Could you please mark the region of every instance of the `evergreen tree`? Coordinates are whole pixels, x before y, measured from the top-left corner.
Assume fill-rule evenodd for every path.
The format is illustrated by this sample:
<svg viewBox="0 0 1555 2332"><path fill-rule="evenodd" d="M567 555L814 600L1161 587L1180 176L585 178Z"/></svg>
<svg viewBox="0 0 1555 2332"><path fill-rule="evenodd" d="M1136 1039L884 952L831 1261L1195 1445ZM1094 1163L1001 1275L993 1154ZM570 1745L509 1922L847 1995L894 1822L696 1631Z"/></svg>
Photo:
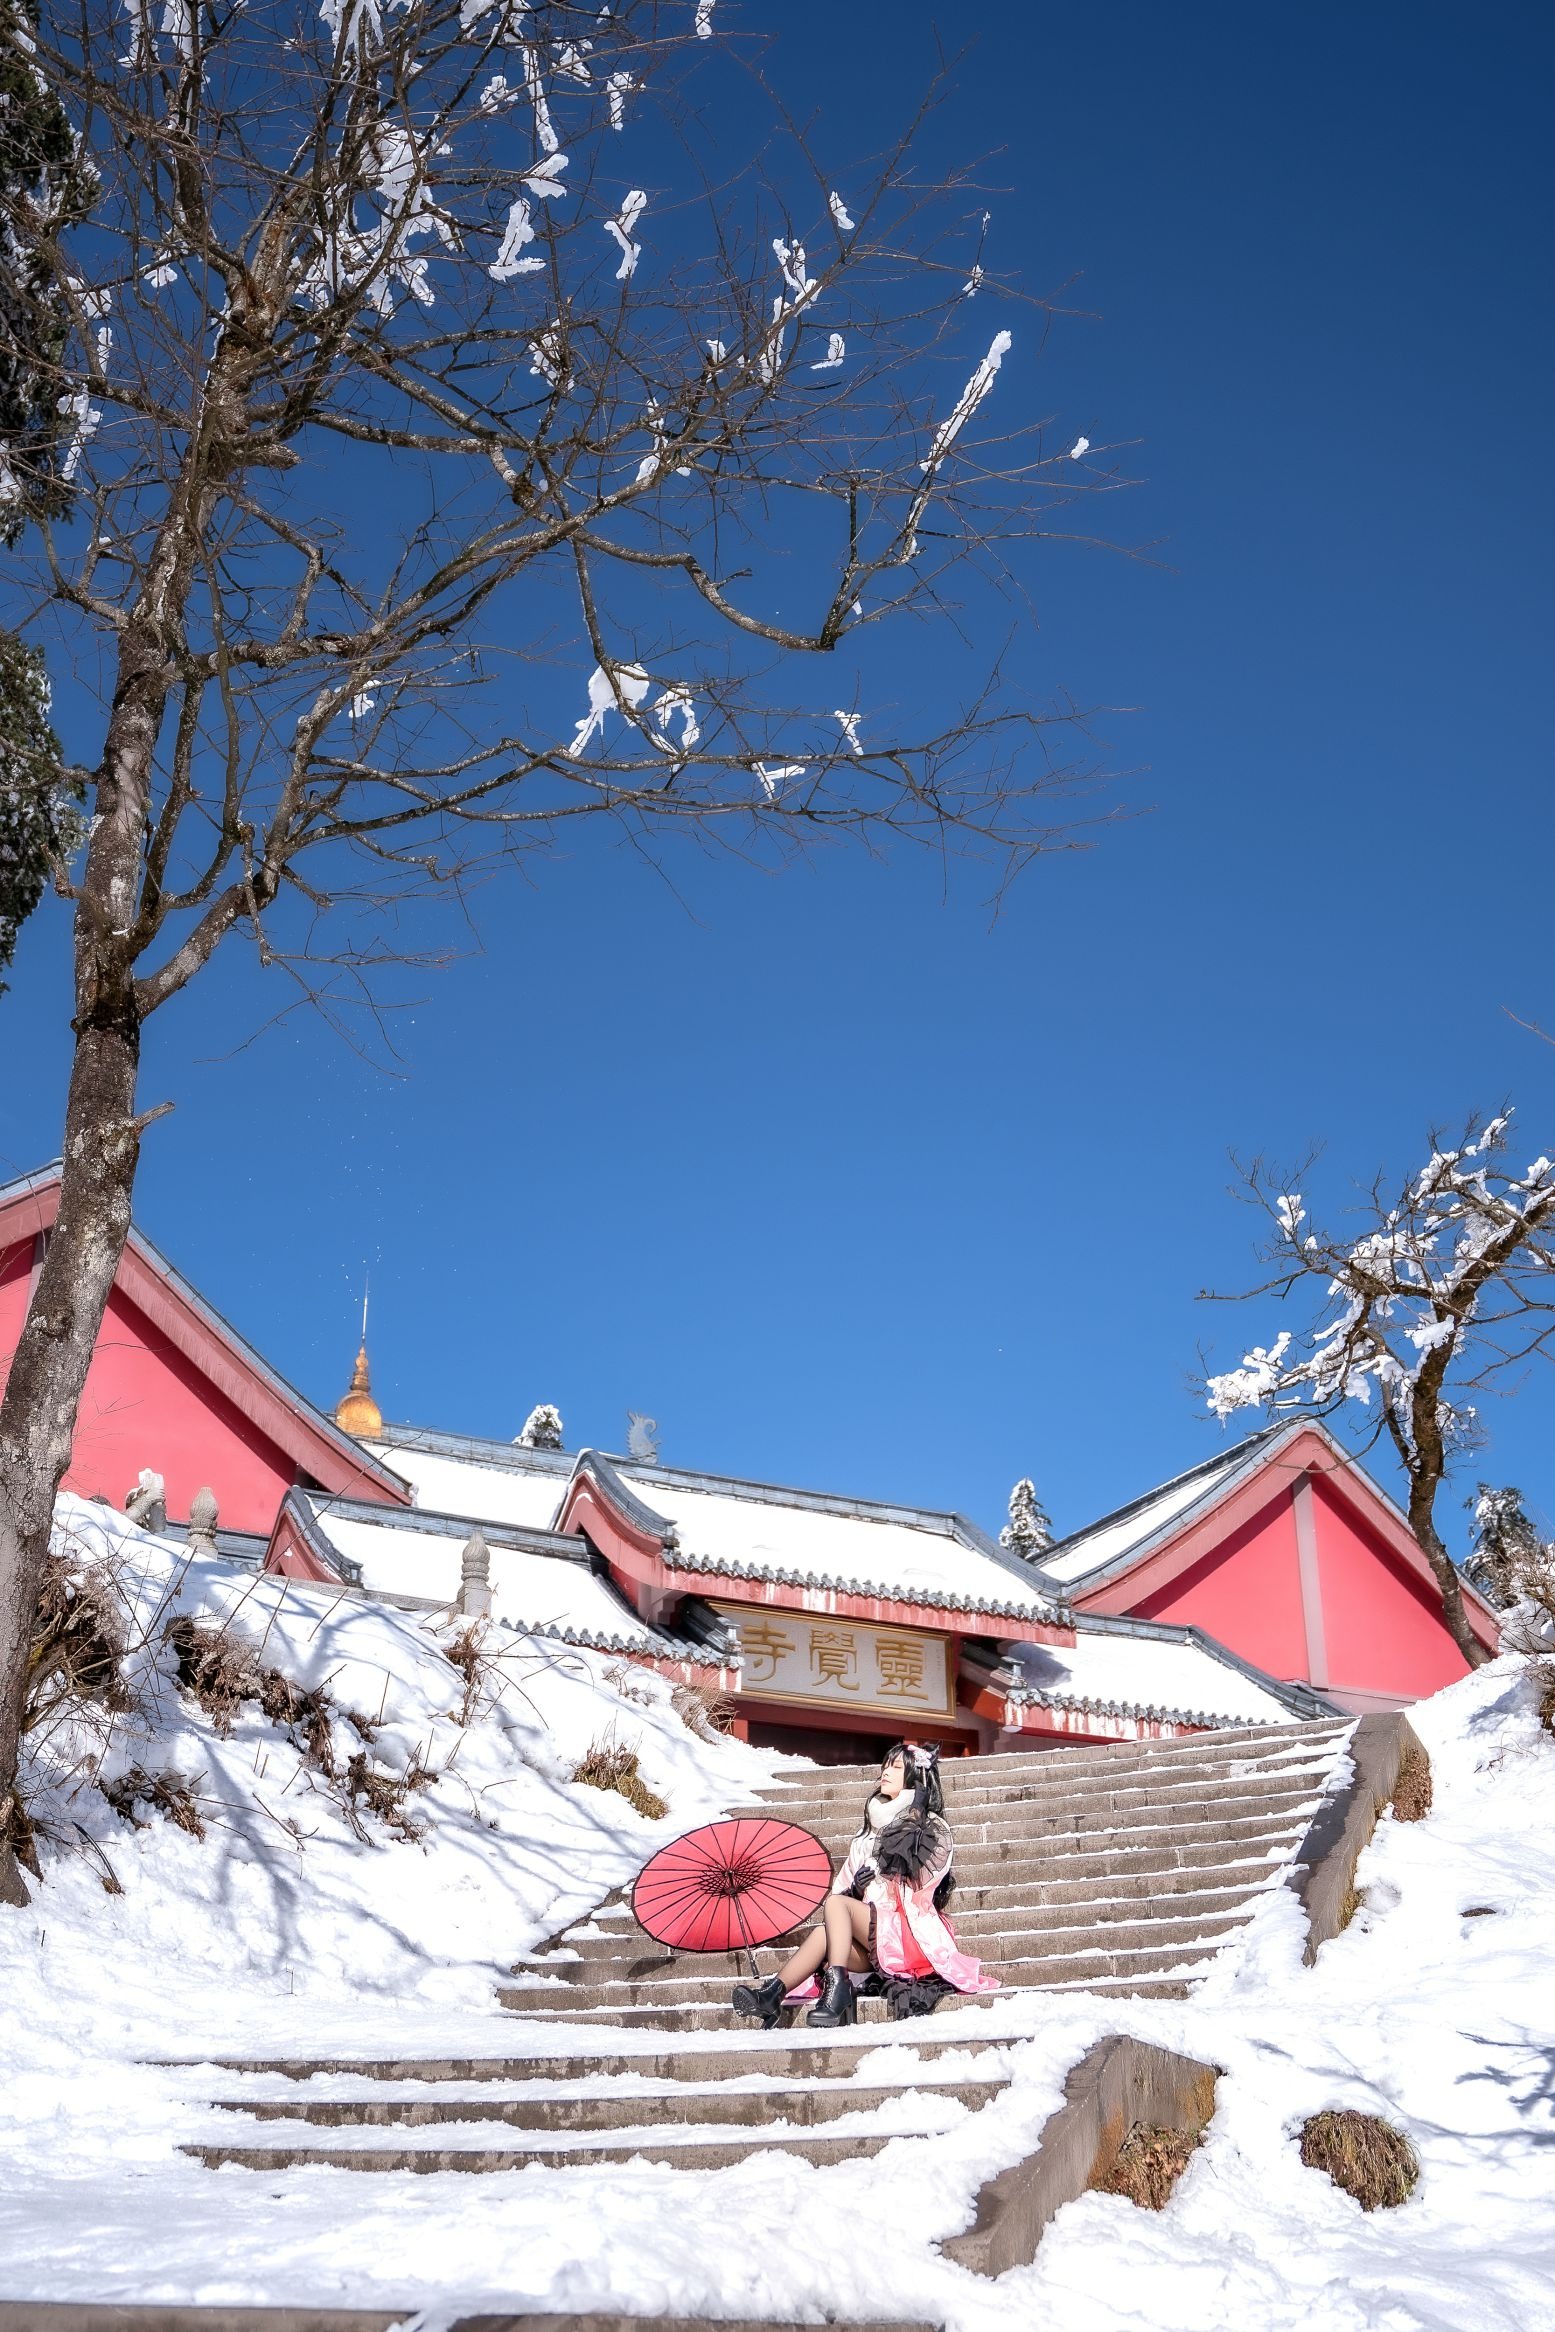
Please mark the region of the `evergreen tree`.
<svg viewBox="0 0 1555 2332"><path fill-rule="evenodd" d="M1497 1489L1480 1482L1474 1498L1467 1502L1474 1519L1474 1545L1463 1570L1472 1585L1492 1603L1504 1608L1517 1600L1526 1574L1539 1565L1546 1551L1535 1527L1526 1514L1521 1491L1513 1485Z"/></svg>
<svg viewBox="0 0 1555 2332"><path fill-rule="evenodd" d="M1001 1546L1027 1560L1034 1559L1053 1544L1053 1533L1050 1519L1038 1499L1031 1479L1023 1478L1014 1485L1009 1500L1009 1523L1000 1533Z"/></svg>
<svg viewBox="0 0 1555 2332"><path fill-rule="evenodd" d="M530 1413L518 1438L519 1445L529 1448L560 1451L564 1445L564 1426L559 1410L554 1404L544 1403L536 1406Z"/></svg>
<svg viewBox="0 0 1555 2332"><path fill-rule="evenodd" d="M81 779L63 768L59 743L49 722L50 692L42 657L12 635L0 631L0 975L12 962L19 928L37 904L53 868L80 840ZM0 995L7 982L0 976Z"/></svg>
<svg viewBox="0 0 1555 2332"><path fill-rule="evenodd" d="M55 515L64 507L68 494L66 445L73 434L81 397L65 360L74 327L85 329L92 296L79 287L83 313L73 316L58 244L64 231L87 216L98 179L61 104L36 63L36 14L21 0L0 0L0 542L14 543L29 517Z"/></svg>

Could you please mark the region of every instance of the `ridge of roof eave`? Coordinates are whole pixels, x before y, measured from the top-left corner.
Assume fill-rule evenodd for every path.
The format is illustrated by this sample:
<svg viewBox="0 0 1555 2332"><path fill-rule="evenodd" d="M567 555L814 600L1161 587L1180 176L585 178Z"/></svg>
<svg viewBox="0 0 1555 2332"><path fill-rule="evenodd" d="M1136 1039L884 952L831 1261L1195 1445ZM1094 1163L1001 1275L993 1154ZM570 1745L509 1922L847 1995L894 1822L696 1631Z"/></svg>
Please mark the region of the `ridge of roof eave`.
<svg viewBox="0 0 1555 2332"><path fill-rule="evenodd" d="M1045 1552L1053 1554L1123 1519L1199 1473L1221 1465L1228 1469L1208 1485L1202 1497L1177 1510L1155 1530L1106 1563L1052 1584L1070 1594L1090 1590L1136 1565L1208 1510L1251 1472L1256 1457L1271 1455L1281 1442L1306 1432L1316 1433L1346 1468L1359 1474L1378 1501L1416 1546L1407 1515L1361 1459L1338 1438L1325 1415L1305 1410L1267 1424L1215 1459L1170 1479L1141 1498L1102 1517ZM1461 1567L1453 1563L1462 1590L1499 1631L1500 1615L1464 1575Z"/></svg>
<svg viewBox="0 0 1555 2332"><path fill-rule="evenodd" d="M1182 1710L1102 1699L1093 1696L1069 1695L1034 1687L1021 1687L1005 1691L1006 1702L1015 1707L1033 1705L1074 1710L1085 1715L1118 1717L1136 1721L1184 1724L1207 1730L1276 1723L1277 1718Z"/></svg>
<svg viewBox="0 0 1555 2332"><path fill-rule="evenodd" d="M292 1485L284 1493L266 1547L266 1553L274 1543L282 1521L289 1518L310 1552L346 1585L363 1585L362 1566L332 1540L312 1503L313 1494L299 1485Z"/></svg>
<svg viewBox="0 0 1555 2332"><path fill-rule="evenodd" d="M1043 1707L1047 1709L1077 1709L1087 1716L1123 1716L1147 1723L1161 1723L1165 1726L1202 1726L1207 1730L1245 1726L1271 1726L1281 1720L1276 1716L1235 1716L1227 1709L1169 1709L1144 1700L1108 1700L1097 1693L1061 1693L1039 1683L999 1687L1011 1707ZM1288 1702L1280 1702L1280 1706L1290 1715ZM1281 1699L1276 1692L1270 1698Z"/></svg>
<svg viewBox="0 0 1555 2332"><path fill-rule="evenodd" d="M589 1561L587 1543L581 1534L555 1532L546 1525L512 1523L435 1508L388 1506L338 1493L293 1486L289 1494L309 1499L315 1512L354 1526L396 1532L465 1539L478 1532L493 1550L532 1553L541 1558L585 1566ZM550 1540L549 1546L534 1542Z"/></svg>
<svg viewBox="0 0 1555 2332"><path fill-rule="evenodd" d="M1055 1602L1040 1610L977 1596L959 1595L918 1587L910 1589L867 1580L677 1551L674 1557L675 1568L700 1574L811 1588L906 1604L920 1603L938 1609L1059 1625L1071 1623L1067 1605Z"/></svg>
<svg viewBox="0 0 1555 2332"><path fill-rule="evenodd" d="M1175 1510L1154 1529L1106 1562L1057 1582L1071 1594L1090 1589L1129 1569L1211 1509L1276 1449L1281 1441L1304 1431L1315 1430L1347 1464L1356 1466L1387 1505L1392 1504L1355 1457L1337 1440L1322 1418L1309 1414L1271 1422L1215 1458L1167 1480L1145 1495L1104 1516L1045 1552L1051 1556L1128 1518L1130 1514L1148 1507L1173 1489L1201 1473L1212 1476L1201 1495Z"/></svg>
<svg viewBox="0 0 1555 2332"><path fill-rule="evenodd" d="M235 1347L252 1370L303 1414L310 1426L360 1470L374 1476L410 1500L413 1485L342 1428L278 1371L241 1332L210 1302L131 1218L127 1239L192 1309ZM59 1158L0 1184L0 1205L62 1181L63 1160Z"/></svg>
<svg viewBox="0 0 1555 2332"><path fill-rule="evenodd" d="M606 1493L626 1521L658 1539L662 1547L671 1551L680 1547L677 1523L653 1510L623 1477L609 1458L596 1450L585 1448L578 1452L556 1511L560 1515L578 1481L585 1476Z"/></svg>
<svg viewBox="0 0 1555 2332"><path fill-rule="evenodd" d="M63 1158L57 1157L38 1167L0 1182L0 1205L61 1180L63 1173Z"/></svg>

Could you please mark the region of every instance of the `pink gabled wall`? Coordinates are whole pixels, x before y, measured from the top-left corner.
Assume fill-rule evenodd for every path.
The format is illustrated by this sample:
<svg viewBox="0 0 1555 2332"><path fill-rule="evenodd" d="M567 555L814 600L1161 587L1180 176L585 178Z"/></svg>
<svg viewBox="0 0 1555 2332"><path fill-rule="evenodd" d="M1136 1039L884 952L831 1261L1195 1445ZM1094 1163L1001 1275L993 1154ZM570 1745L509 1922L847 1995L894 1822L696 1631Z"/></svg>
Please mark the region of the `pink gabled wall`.
<svg viewBox="0 0 1555 2332"><path fill-rule="evenodd" d="M1307 1652L1294 1518L1288 1484L1279 1476L1267 1483L1267 1501L1186 1569L1126 1608L1141 1619L1198 1626L1268 1673L1282 1679L1307 1677Z"/></svg>
<svg viewBox="0 0 1555 2332"><path fill-rule="evenodd" d="M1359 1711L1406 1704L1464 1675L1467 1667L1444 1624L1433 1578L1404 1521L1352 1458L1315 1427L1304 1426L1274 1444L1252 1472L1219 1501L1125 1567L1074 1594L1077 1608L1197 1626L1276 1678L1306 1681L1345 1707ZM1499 1643L1495 1617L1465 1593L1470 1624L1492 1653Z"/></svg>
<svg viewBox="0 0 1555 2332"><path fill-rule="evenodd" d="M170 1517L185 1520L193 1494L204 1485L215 1492L222 1527L268 1535L285 1492L296 1479L297 1466L115 1288L89 1368L64 1487L120 1505L144 1466L164 1475ZM30 1243L0 1258L0 1386L24 1322L31 1268Z"/></svg>
<svg viewBox="0 0 1555 2332"><path fill-rule="evenodd" d="M1407 1568L1348 1500L1342 1502L1322 1477L1313 1480L1313 1503L1330 1688L1341 1701L1407 1701L1426 1696L1468 1673L1467 1664L1446 1630L1431 1588Z"/></svg>
<svg viewBox="0 0 1555 2332"><path fill-rule="evenodd" d="M392 1504L409 1504L409 1486L339 1432L269 1371L133 1232L124 1250L86 1380L65 1488L121 1504L144 1467L163 1474L171 1520L185 1521L195 1492L206 1485L216 1494L220 1527L268 1538L285 1491L300 1482ZM24 1325L41 1234L46 1234L57 1212L58 1182L45 1175L0 1207L0 1389Z"/></svg>

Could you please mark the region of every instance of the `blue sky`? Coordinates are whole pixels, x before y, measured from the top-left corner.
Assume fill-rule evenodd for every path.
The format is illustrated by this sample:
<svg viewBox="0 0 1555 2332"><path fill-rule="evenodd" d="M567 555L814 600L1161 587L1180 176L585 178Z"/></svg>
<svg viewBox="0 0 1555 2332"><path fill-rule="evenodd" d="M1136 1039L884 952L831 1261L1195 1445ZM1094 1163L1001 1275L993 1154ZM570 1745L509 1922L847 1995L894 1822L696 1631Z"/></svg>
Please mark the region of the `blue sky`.
<svg viewBox="0 0 1555 2332"><path fill-rule="evenodd" d="M156 1026L144 1090L179 1107L147 1140L139 1214L148 1232L312 1396L331 1401L346 1383L363 1265L372 1269L374 1382L390 1415L509 1435L538 1398L561 1404L571 1445L621 1446L628 1406L657 1416L668 1461L959 1507L995 1525L1012 1478L1027 1471L1068 1528L1217 1446L1188 1383L1201 1339L1228 1358L1275 1320L1208 1312L1195 1291L1249 1277L1252 1222L1226 1195L1229 1148L1291 1156L1325 1140L1329 1189L1414 1160L1427 1122L1514 1098L1529 1150L1555 1147L1555 1053L1514 1025L1507 1008L1555 1024L1549 944L1549 182L1540 158L1553 31L1547 10L1512 6L1476 27L1447 7L1104 6L1088 13L968 6L956 28L973 36L944 143L990 156L995 259L1095 313L1013 353L998 386L1006 410L1121 444L1141 484L1108 518L1149 560L1047 545L1028 569L1041 621L1025 678L1130 710L1099 724L1128 817L1087 853L1037 865L991 926L975 874L943 890L937 866L836 855L781 878L717 862L679 866L679 899L629 854L594 844L483 900L482 948L436 979L398 1029L402 1075L364 1065L318 1025L293 1019L234 1053L264 1009L244 971L218 976ZM912 0L840 10L785 0L777 71L818 96L835 145L902 110L929 69L932 13ZM0 1010L5 1168L54 1154L66 1061L63 932L40 916ZM1555 1508L1547 1383L1494 1410L1484 1469Z"/></svg>

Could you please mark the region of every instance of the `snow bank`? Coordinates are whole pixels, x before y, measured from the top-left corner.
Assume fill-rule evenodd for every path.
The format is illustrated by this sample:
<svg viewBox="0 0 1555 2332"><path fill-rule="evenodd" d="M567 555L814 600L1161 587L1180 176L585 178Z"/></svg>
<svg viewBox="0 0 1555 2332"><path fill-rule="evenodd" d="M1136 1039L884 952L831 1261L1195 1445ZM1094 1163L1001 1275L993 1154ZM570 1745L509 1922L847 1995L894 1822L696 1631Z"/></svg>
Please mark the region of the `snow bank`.
<svg viewBox="0 0 1555 2332"><path fill-rule="evenodd" d="M134 1832L83 1793L73 1807L125 1890L110 1897L89 1855L55 1855L31 1910L0 1919L0 2296L406 2305L428 2330L482 2307L944 2322L955 2332L1224 2332L1527 2332L1555 2321L1555 1747L1538 1729L1518 1662L1502 1660L1414 1712L1435 1764L1435 1809L1412 1828L1385 1819L1360 1868L1367 1906L1308 1970L1294 1898L1270 1892L1245 1953L1185 2003L1016 1995L937 2016L933 2039L1000 2037L1010 2087L980 2113L893 2100L873 2126L907 2132L875 2158L821 2169L769 2157L708 2174L638 2164L476 2176L206 2173L176 2148L235 2130L207 2104L238 2077L141 2061L215 2053L500 2055L577 2044L576 2027L519 2023L491 2007L496 1970L626 1876L662 1836L746 1795L773 1759L688 1734L654 1679L632 1673L626 1700L603 1658L523 1647L522 1688L460 1730L461 1679L415 1618L199 1566L135 1536L147 1597L239 1619L272 1658L382 1721L383 1755L431 1764L443 1778L414 1802L430 1826L422 1845L361 1843L262 1719L219 1741L163 1677L151 1761L201 1766L214 1818L204 1845L158 1822ZM988 2284L943 2261L934 2246L967 2225L980 2182L1032 2148L1076 2058L1108 2030L1130 2030L1224 2066L1217 2119L1162 2215L1093 2195L1059 2213L1033 2266ZM1410 2203L1372 2218L1298 2159L1292 2132L1307 2114L1339 2104L1379 2111L1409 2132L1424 2168ZM582 1746L612 1725L672 1807L658 1826L563 1778ZM74 1526L125 1535L101 1509L73 1510Z"/></svg>
<svg viewBox="0 0 1555 2332"><path fill-rule="evenodd" d="M0 1963L18 1987L28 1980L14 1957L28 1928L37 1931L33 1977L88 2018L154 2016L176 1986L181 2031L221 2033L241 2002L309 1994L326 2026L332 2004L440 2002L489 2011L494 1984L519 1955L597 1903L668 1839L752 1791L775 1761L732 1740L703 1742L675 1714L665 1680L595 1654L493 1629L493 1656L465 1721L466 1676L446 1655L456 1627L320 1588L246 1574L140 1532L107 1507L63 1499L55 1544L114 1564L132 1614L129 1673L139 1710L113 1720L105 1757L88 1727L54 1729L34 1752L27 1793L52 1840L32 1914L0 1922ZM392 1778L417 1765L437 1777L405 1801L422 1840L408 1844L364 1811L353 1827L337 1792L257 1705L247 1703L224 1739L178 1682L163 1630L180 1614L226 1628L302 1688L325 1687L335 1707L365 1719L370 1763ZM111 1812L92 1776L111 1779L134 1765L192 1776L204 1841L154 1816L138 1830ZM670 1805L664 1820L648 1823L617 1794L571 1783L569 1775L592 1741L603 1737L637 1749L644 1778ZM337 1763L365 1746L348 1716L335 1722Z"/></svg>

